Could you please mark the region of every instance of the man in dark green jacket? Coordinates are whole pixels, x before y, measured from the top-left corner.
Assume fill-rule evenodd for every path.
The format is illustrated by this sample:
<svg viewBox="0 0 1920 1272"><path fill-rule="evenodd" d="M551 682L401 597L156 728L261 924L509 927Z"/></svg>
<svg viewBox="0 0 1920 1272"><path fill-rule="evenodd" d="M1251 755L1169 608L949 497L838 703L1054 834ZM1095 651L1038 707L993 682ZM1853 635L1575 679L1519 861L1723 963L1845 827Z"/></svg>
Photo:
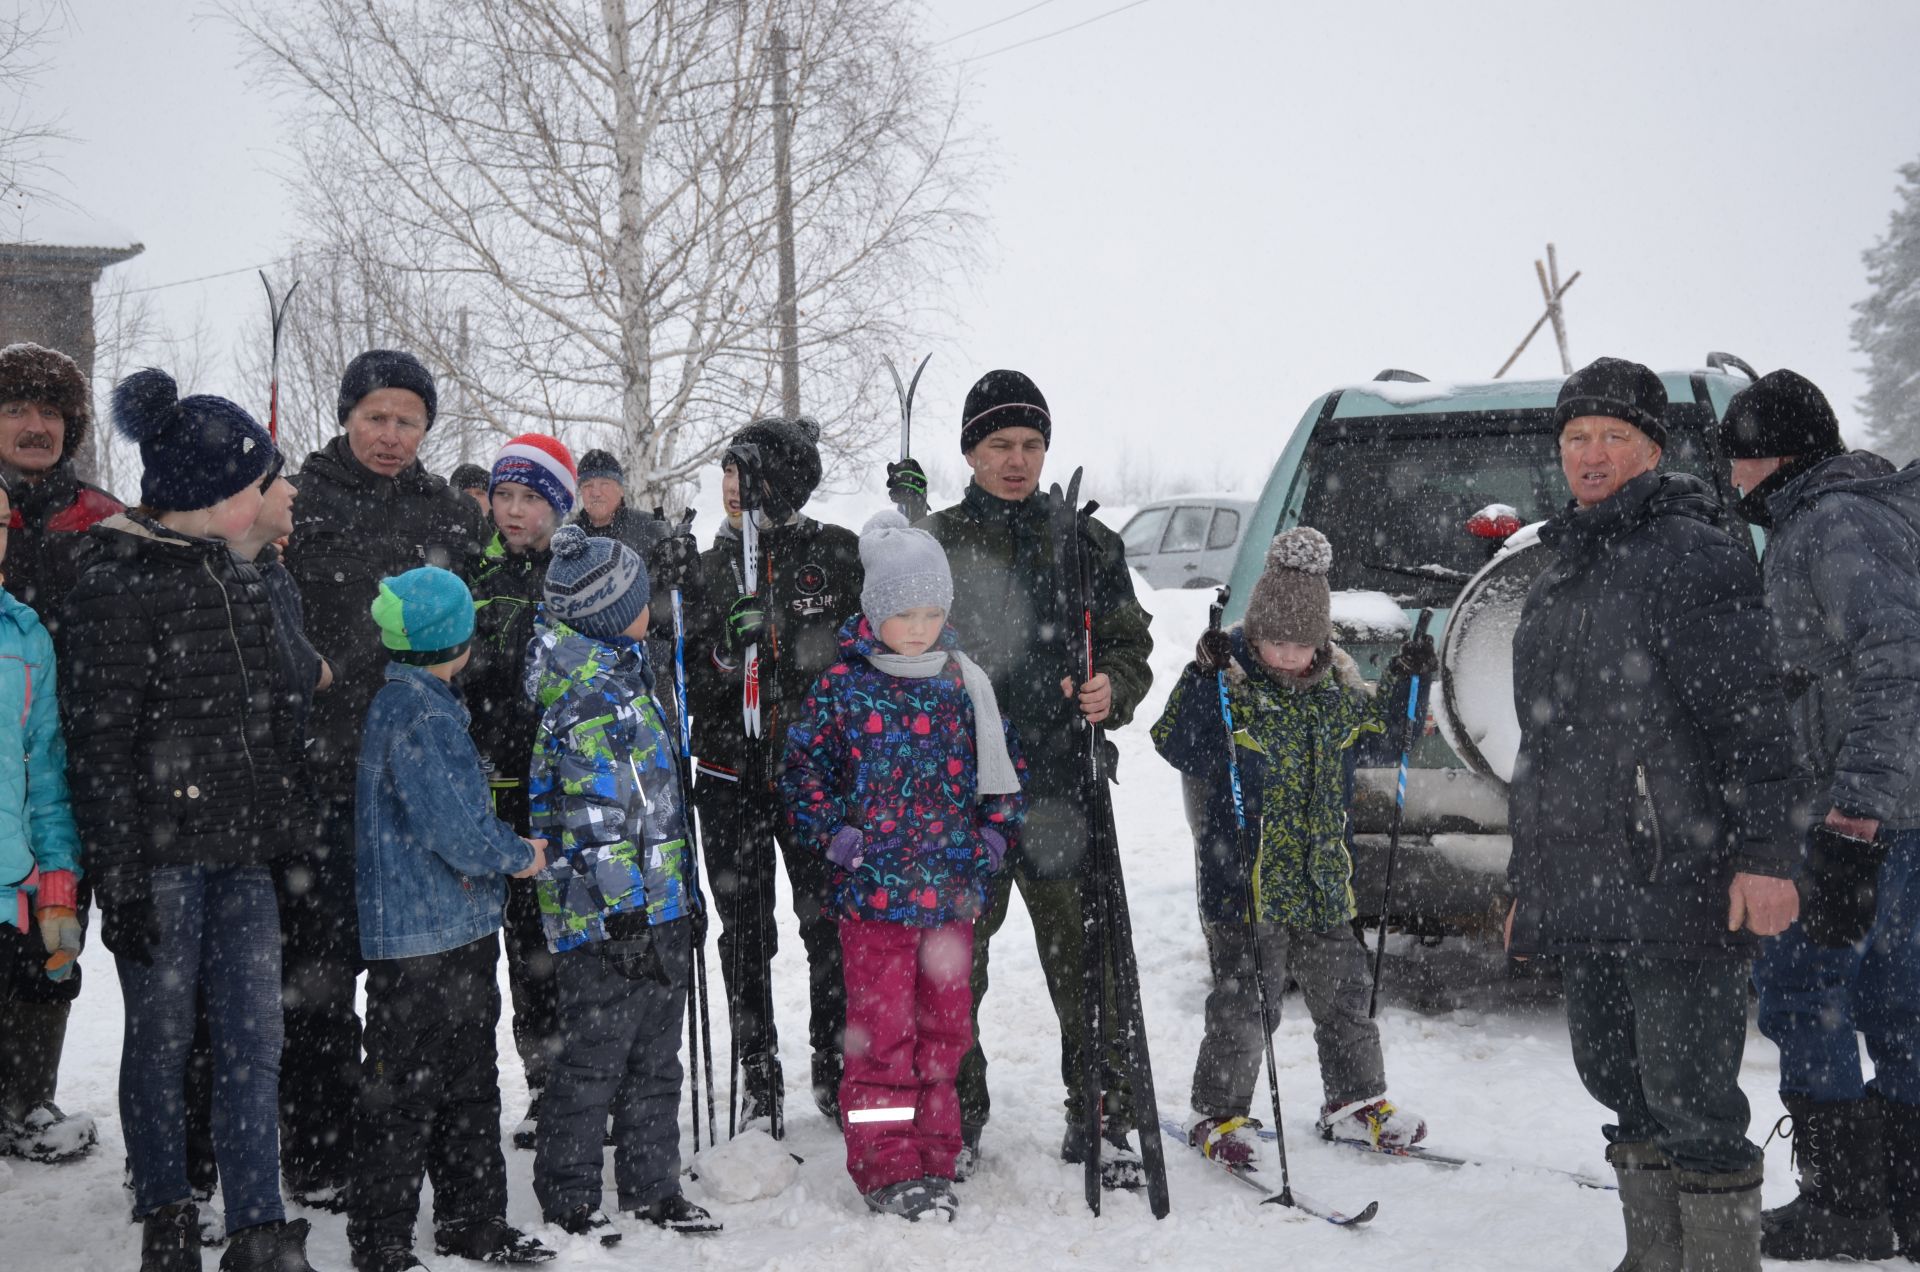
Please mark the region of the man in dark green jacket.
<svg viewBox="0 0 1920 1272"><path fill-rule="evenodd" d="M1038 492L1052 426L1045 399L1028 376L997 369L984 375L968 393L960 445L974 476L959 505L932 514L921 523L946 548L956 592L949 620L968 655L986 669L1027 757L1029 811L1019 846L993 881L988 910L977 923L973 980L974 1044L963 1062L958 1082L965 1144L956 1170L970 1173L989 1112L985 1054L979 1042L979 1005L987 989L989 942L1006 917L1012 889L1017 884L1034 925L1038 951L1061 1030L1067 1130L1061 1157L1070 1162L1084 1160L1080 1114L1082 862L1087 844L1087 810L1082 803L1073 722L1076 710L1104 731L1126 726L1151 684L1149 616L1138 604L1119 537L1097 521L1090 524L1094 565L1094 675L1070 698L1068 634L1079 617L1060 613L1047 502ZM1126 1143L1132 1120L1122 1091L1107 1096L1108 1182L1131 1185L1138 1173L1138 1159ZM919 471L908 460L896 468L895 481Z"/></svg>

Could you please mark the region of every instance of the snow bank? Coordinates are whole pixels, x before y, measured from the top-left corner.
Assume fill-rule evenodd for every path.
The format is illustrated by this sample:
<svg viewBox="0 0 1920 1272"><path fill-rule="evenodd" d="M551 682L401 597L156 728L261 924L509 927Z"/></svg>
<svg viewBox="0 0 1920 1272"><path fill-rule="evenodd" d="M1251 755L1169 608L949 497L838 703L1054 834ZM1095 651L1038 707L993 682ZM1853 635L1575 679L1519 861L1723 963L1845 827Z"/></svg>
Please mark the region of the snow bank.
<svg viewBox="0 0 1920 1272"><path fill-rule="evenodd" d="M1411 626L1401 605L1387 594L1374 591L1336 591L1331 594L1331 619L1339 640L1354 643L1385 643L1402 641L1410 634Z"/></svg>

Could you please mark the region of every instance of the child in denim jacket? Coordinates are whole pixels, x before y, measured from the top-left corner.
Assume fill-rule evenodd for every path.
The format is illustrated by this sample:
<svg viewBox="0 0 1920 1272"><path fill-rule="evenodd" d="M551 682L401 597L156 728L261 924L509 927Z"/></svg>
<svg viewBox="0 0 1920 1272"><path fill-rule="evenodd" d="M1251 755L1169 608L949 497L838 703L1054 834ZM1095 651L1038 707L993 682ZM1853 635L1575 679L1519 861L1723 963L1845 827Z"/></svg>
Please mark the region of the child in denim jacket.
<svg viewBox="0 0 1920 1272"><path fill-rule="evenodd" d="M529 780L530 826L556 843L552 861L537 878L538 903L548 946L553 952L562 1038L538 1119L534 1184L546 1218L569 1233L619 1239L600 1207L605 1137L611 1110L619 1210L645 1223L685 1234L716 1233L722 1226L680 1192L678 1111L682 1076L679 1049L700 902L675 750L655 699L647 653L650 583L645 565L626 544L566 526L555 533L544 591L544 619L529 657L529 685L542 712Z"/></svg>
<svg viewBox="0 0 1920 1272"><path fill-rule="evenodd" d="M421 1266L411 1253L422 1175L433 1176L436 1252L498 1263L542 1263L555 1253L507 1224L495 1034L501 1011L497 966L507 876L530 877L543 865L544 840L524 840L491 813L485 772L469 735L469 714L450 683L469 658L475 611L466 584L445 569L424 566L383 581L371 609L392 659L368 713L358 771L356 871L361 951L368 964L364 1076L354 1144L358 1163L347 1201L355 1272L397 1272Z"/></svg>
<svg viewBox="0 0 1920 1272"><path fill-rule="evenodd" d="M871 1210L914 1219L951 1220L957 1204L952 1185L963 1135L954 1078L971 1041L973 921L984 909L988 876L998 869L1023 814L1021 766L1009 723L1003 721L985 672L963 655L944 619L953 599L949 565L940 543L890 510L871 518L860 539L863 611L841 629L841 659L821 676L788 734L781 785L796 843L810 846L832 862L847 994L847 1030L840 1098L849 1172Z"/></svg>

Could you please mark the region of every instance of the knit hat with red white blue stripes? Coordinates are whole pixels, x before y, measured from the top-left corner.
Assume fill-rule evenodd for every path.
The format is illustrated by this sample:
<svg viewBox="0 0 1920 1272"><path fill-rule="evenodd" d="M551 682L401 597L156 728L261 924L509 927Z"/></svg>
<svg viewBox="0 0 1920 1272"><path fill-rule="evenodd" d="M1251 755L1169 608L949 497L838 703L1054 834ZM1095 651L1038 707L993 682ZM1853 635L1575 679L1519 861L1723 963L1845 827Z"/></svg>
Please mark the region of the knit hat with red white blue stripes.
<svg viewBox="0 0 1920 1272"><path fill-rule="evenodd" d="M559 518L566 516L574 505L577 494L577 471L575 461L569 449L556 438L548 435L529 433L514 438L505 444L493 464L488 485L489 495L503 481L522 484L536 491L554 507Z"/></svg>

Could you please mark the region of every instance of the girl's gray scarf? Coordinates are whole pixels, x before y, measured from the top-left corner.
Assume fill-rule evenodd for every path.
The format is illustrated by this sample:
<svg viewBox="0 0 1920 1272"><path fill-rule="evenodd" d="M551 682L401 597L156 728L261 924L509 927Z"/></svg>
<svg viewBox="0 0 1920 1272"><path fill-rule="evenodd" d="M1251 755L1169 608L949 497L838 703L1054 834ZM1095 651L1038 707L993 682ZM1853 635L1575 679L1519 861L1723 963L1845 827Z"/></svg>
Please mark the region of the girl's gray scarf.
<svg viewBox="0 0 1920 1272"><path fill-rule="evenodd" d="M976 731L975 742L978 767L977 791L980 800L989 795L1017 793L1020 789L1018 775L1007 748L1004 730L994 691L987 674L977 664L960 652L954 650L952 654L974 709ZM868 654L868 662L889 675L910 679L932 678L946 666L948 651L931 650L923 654L910 656L886 653Z"/></svg>

